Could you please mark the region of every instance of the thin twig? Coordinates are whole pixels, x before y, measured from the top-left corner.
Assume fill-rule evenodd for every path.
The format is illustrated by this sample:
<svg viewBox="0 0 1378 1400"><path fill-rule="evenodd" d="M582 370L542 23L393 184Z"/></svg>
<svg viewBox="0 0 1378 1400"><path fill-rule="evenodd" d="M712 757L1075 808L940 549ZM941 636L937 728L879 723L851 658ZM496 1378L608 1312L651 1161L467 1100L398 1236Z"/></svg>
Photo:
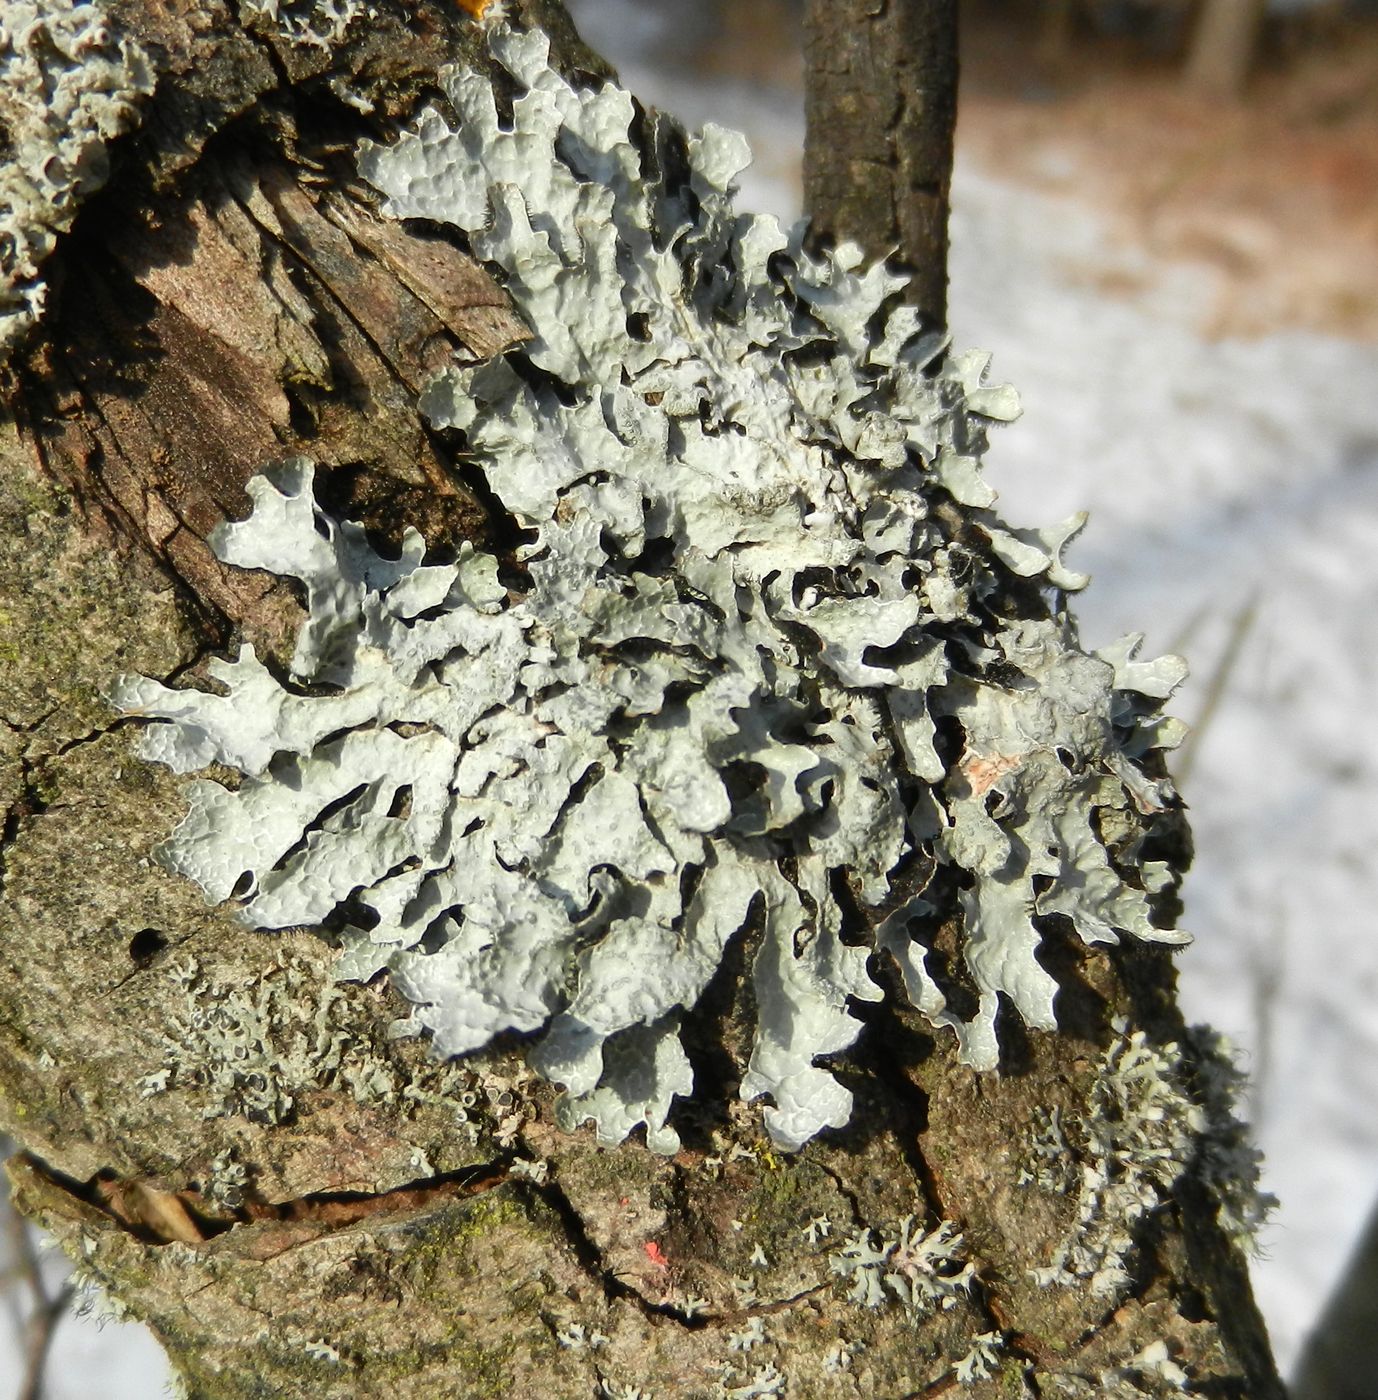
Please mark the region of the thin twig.
<svg viewBox="0 0 1378 1400"><path fill-rule="evenodd" d="M1258 606L1257 595L1252 595L1234 616L1226 646L1208 684L1204 704L1173 766L1178 786L1185 786L1203 738L1227 691L1247 639L1257 616Z"/></svg>
<svg viewBox="0 0 1378 1400"><path fill-rule="evenodd" d="M25 1349L25 1376L16 1400L41 1400L46 1359L58 1323L70 1305L74 1290L71 1284L64 1284L53 1298L35 1306L35 1310L28 1322Z"/></svg>
<svg viewBox="0 0 1378 1400"><path fill-rule="evenodd" d="M51 1296L42 1275L41 1263L30 1228L8 1200L4 1203L5 1225L14 1255L13 1275L26 1283L32 1296L32 1311L23 1324L24 1372L15 1400L41 1400L46 1360L57 1325L70 1304L74 1291L71 1283L65 1283Z"/></svg>

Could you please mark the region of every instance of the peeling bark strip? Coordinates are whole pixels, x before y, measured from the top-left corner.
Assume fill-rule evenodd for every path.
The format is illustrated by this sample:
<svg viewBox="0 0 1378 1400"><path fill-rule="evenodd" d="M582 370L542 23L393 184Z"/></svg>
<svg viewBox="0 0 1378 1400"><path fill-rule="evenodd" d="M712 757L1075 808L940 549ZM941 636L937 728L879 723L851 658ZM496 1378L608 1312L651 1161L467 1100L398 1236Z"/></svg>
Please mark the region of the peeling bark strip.
<svg viewBox="0 0 1378 1400"><path fill-rule="evenodd" d="M1281 1396L1235 1238L1249 1222L1248 1151L1229 1115L1230 1076L1208 1044L1185 1037L1161 951L1081 944L1051 882L1038 912L1041 961L1057 983L1057 1033L1025 1034L1007 1006L1000 1016L1001 1072L977 1076L897 993L901 971L881 956L870 963L886 997L852 1007L864 1025L854 1049L824 1064L856 1099L852 1122L788 1156L774 1151L753 1108L732 1102L758 1013L749 966L763 930L744 928L683 1025L684 1050L709 1091L675 1117L683 1146L670 1158L557 1130L556 1095L507 1039L457 1062L389 1033L406 1006L385 983L334 980L338 925L254 935L152 856L187 808L183 779L138 759L104 692L121 670L204 688L209 660L247 639L282 677L302 610L289 588L217 562L204 537L221 517L244 515L243 484L275 460L298 452L315 460L318 504L396 538L408 524L451 551L470 539L515 579L523 537L504 522L469 439L417 416L417 389L445 357L486 358L527 334L465 237L420 220L388 221L350 175L360 140L387 141L439 92L440 66L463 59L506 109L513 85L486 65L481 30L453 0L374 0L366 15L349 0L109 0L107 20L156 70L137 128L109 140L110 182L80 205L41 267L49 295L35 334L9 366L0 452L0 1128L28 1153L9 1166L21 1208L46 1225L112 1307L149 1323L193 1396L429 1400L438 1395L830 1400L935 1395L1271 1400ZM1000 592L977 603L1048 621L1050 599L1024 578L1030 542L981 534L964 499L980 486L957 456L931 512L953 563L998 544ZM939 759L1006 823L1007 748L971 749L954 714L936 733ZM582 88L605 73L553 2L508 0L508 18L550 35L554 62ZM935 880L931 960L955 1003L975 1000L962 975L961 891ZM1186 830L1169 819L1147 859L1177 873L1187 861ZM849 949L863 915L837 882ZM936 874L916 860L905 900Z"/></svg>
<svg viewBox="0 0 1378 1400"><path fill-rule="evenodd" d="M914 274L906 295L932 326L946 324L949 192L957 96L957 0L807 0L804 25L806 59L804 193L815 236L858 242L871 260L892 255Z"/></svg>

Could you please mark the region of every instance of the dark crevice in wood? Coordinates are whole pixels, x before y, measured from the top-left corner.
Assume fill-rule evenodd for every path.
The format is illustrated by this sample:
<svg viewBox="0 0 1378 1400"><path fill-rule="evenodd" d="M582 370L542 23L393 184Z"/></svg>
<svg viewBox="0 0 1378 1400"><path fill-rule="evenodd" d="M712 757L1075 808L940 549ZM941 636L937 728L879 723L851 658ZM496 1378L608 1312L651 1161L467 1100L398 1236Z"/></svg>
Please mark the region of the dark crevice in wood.
<svg viewBox="0 0 1378 1400"><path fill-rule="evenodd" d="M0 825L0 897L5 894L7 869L6 854L18 839L23 822L28 818L42 814L48 808L33 777L33 762L27 758L21 760L19 790L18 796L11 802Z"/></svg>
<svg viewBox="0 0 1378 1400"><path fill-rule="evenodd" d="M655 1303L628 1283L610 1268L575 1206L556 1181L548 1180L539 1184L527 1181L516 1182L517 1187L544 1202L560 1220L567 1243L582 1269L599 1285L607 1301L623 1300L630 1302L650 1320L677 1324L690 1330L700 1330L708 1325L708 1320L699 1314L691 1315L669 1303Z"/></svg>
<svg viewBox="0 0 1378 1400"><path fill-rule="evenodd" d="M44 468L119 539L144 549L181 583L195 619L212 626L222 642L276 593L279 612L286 596L261 578L237 577L211 559L204 538L219 518L244 514L243 482L275 458L301 451L319 461L323 481L335 464L350 466L350 490L336 493L354 516L395 544L408 524L441 549L489 534L483 503L464 484L440 437L419 418L415 397L427 378L456 353L490 355L526 334L491 281L453 242L409 232L338 189L353 188L352 149L374 127L332 94L313 86L308 93L277 93L217 127L176 182L152 196L136 182L110 187L89 201L52 261L53 307L43 331L48 341L21 368L18 381Z"/></svg>
<svg viewBox="0 0 1378 1400"><path fill-rule="evenodd" d="M858 1059L864 1059L866 1073L875 1080L884 1097L878 1112L866 1115L892 1136L922 1198L933 1225L941 1218L954 1218L953 1204L936 1171L923 1152L921 1142L929 1127L927 1095L914 1081L912 1070L930 1058L936 1048L930 1034L917 1028L915 1014L897 1009L905 1003L893 999L897 991L892 977L884 1001L864 1008L872 1013Z"/></svg>
<svg viewBox="0 0 1378 1400"><path fill-rule="evenodd" d="M737 1097L756 1014L751 968L764 928L764 903L756 899L749 910L746 922L728 941L716 969L696 1003L684 1014L680 1038L693 1070L695 1085L703 1088L689 1101L678 1100L671 1119L688 1147L711 1152L712 1131L727 1124L729 1104Z"/></svg>

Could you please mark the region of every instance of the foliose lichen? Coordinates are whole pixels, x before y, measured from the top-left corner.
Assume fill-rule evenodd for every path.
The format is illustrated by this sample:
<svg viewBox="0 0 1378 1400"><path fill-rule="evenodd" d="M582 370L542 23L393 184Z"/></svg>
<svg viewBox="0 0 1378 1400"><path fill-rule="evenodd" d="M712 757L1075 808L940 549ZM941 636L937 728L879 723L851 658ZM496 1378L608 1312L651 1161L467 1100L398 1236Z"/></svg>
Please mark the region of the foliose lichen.
<svg viewBox="0 0 1378 1400"><path fill-rule="evenodd" d="M115 32L99 6L67 0L8 0L0 9L0 130L6 137L0 166L0 361L41 317L48 289L40 271L62 232L69 230L81 201L104 184L108 176L107 142L138 122L137 103L154 89L154 72L145 54L134 41Z"/></svg>
<svg viewBox="0 0 1378 1400"><path fill-rule="evenodd" d="M329 49L341 42L356 19L375 12L361 0L241 0L241 12L247 22L259 18L272 24L281 38L291 43L322 49Z"/></svg>
<svg viewBox="0 0 1378 1400"><path fill-rule="evenodd" d="M974 1336L968 1349L956 1363L953 1370L960 1385L967 1385L988 1379L995 1374L1005 1353L1004 1339L999 1332L987 1332Z"/></svg>
<svg viewBox="0 0 1378 1400"><path fill-rule="evenodd" d="M1102 1057L1083 1119L1070 1126L1055 1109L1038 1112L1028 1142L1031 1163L1020 1182L1076 1201L1074 1221L1048 1264L1032 1271L1040 1286L1089 1283L1094 1292L1118 1295L1130 1284L1129 1266L1142 1223L1170 1200L1173 1189L1188 1175L1205 1185L1221 1226L1240 1249L1255 1249L1257 1233L1276 1201L1258 1189L1260 1154L1250 1143L1247 1126L1234 1115L1235 1099L1242 1077L1212 1031L1193 1027L1184 1056L1174 1042L1151 1046L1144 1034L1118 1022L1115 1038Z"/></svg>
<svg viewBox="0 0 1378 1400"><path fill-rule="evenodd" d="M1062 1397L1066 1400L1168 1400L1172 1397L1198 1394L1185 1370L1174 1362L1165 1343L1159 1340L1145 1348L1122 1367L1103 1369L1092 1375L1039 1373L1040 1392Z"/></svg>
<svg viewBox="0 0 1378 1400"><path fill-rule="evenodd" d="M733 1384L727 1377L720 1383L716 1392L725 1400L762 1400L766 1397L783 1396L786 1392L787 1377L772 1363L764 1363L740 1384Z"/></svg>
<svg viewBox="0 0 1378 1400"><path fill-rule="evenodd" d="M880 1308L894 1298L913 1316L919 1319L934 1311L950 1309L971 1290L976 1274L975 1265L962 1254L963 1237L945 1220L929 1232L915 1226L913 1215L902 1218L893 1234L871 1228L858 1228L847 1242L827 1256L831 1272L848 1283L847 1298L867 1308Z"/></svg>
<svg viewBox="0 0 1378 1400"><path fill-rule="evenodd" d="M1017 415L1013 392L984 384L985 355L950 356L897 298L905 279L847 246L815 257L773 220L733 211L732 181L749 157L741 137L711 125L692 137L612 85L573 87L551 68L545 36L495 27L490 42L516 93L500 115L490 78L461 67L441 75L451 114L433 108L391 145L363 148L359 165L393 217L425 219L459 231L505 285L533 334L517 353L440 373L420 405L433 426L464 433L467 456L522 543L509 565L466 544L451 563L432 562L415 532L391 560L315 504L311 464L295 459L252 480L253 515L212 535L222 560L301 580L308 610L285 683L247 648L209 668L220 695L122 677L115 703L149 719L143 752L183 772L223 763L245 775L235 789L201 779L164 858L258 929L331 923L346 943L340 974L365 979L385 967L442 1055L466 1055L507 1031L532 1035L531 1064L563 1087L562 1124L594 1119L606 1144L643 1124L656 1150L678 1145L666 1115L694 1080L678 1031L736 939L749 939L757 1027L740 1094L768 1098L766 1129L787 1150L849 1120L852 1096L817 1060L850 1047L861 1027L848 1002L882 997L872 958L893 958L910 998L935 1027L951 1027L969 1065L994 1067L1001 996L1032 1026L1053 1029L1056 983L1036 956L1050 921L1091 942L1185 940L1156 921L1153 899L1174 877L1145 844L1176 795L1151 753L1179 737L1158 708L1183 675L1177 659L1135 662L1136 638L1088 655L1053 595L1085 585L1061 557L1081 518L1038 532L1002 525L978 468L987 424ZM955 902L964 921L963 968L949 977L927 940Z"/></svg>

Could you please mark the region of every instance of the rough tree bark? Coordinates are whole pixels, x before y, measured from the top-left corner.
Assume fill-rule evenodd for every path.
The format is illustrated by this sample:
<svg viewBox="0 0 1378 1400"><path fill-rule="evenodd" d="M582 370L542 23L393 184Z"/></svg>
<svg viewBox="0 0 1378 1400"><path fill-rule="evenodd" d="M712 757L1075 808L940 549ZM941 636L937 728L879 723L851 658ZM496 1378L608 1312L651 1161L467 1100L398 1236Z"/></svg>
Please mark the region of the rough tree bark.
<svg viewBox="0 0 1378 1400"><path fill-rule="evenodd" d="M149 857L183 811L180 778L138 759L101 693L118 670L183 678L238 638L281 660L300 609L286 587L218 564L204 540L220 518L245 514L244 482L270 460L303 451L319 462L328 504L391 538L413 523L440 549L472 538L500 553L513 545L452 440L418 418L414 397L428 373L456 351L483 358L523 337L502 291L458 245L424 228L386 222L357 181L350 152L430 95L437 66L459 53L484 63L469 10L435 0L382 0L332 48L303 45L219 0L110 0L109 21L153 56L159 83L138 130L115 144L116 177L86 204L46 270L54 292L37 338L10 365L0 437L0 810L0 1127L24 1148L9 1169L18 1201L128 1313L153 1328L194 1397L364 1397L786 1394L794 1397L939 1395L959 1385L951 1363L981 1333L1000 1337L995 1373L968 1386L972 1397L1101 1393L1102 1377L1123 1371L1125 1394L1158 1394L1157 1346L1203 1396L1281 1397L1241 1258L1220 1230L1207 1188L1191 1176L1139 1228L1129 1288L1112 1305L1090 1287L1042 1288L1030 1277L1067 1234L1072 1201L1022 1187L1036 1110L1084 1114L1114 1017L1124 1016L1162 1043L1182 1036L1167 956L1150 948L1065 947L1058 955L1061 1033L1022 1035L1010 1024L1004 1073L974 1074L920 1017L887 999L840 1070L858 1099L853 1125L785 1158L764 1146L755 1109L683 1126L686 1147L668 1160L632 1141L611 1152L552 1126L552 1092L506 1050L457 1071L387 1032L403 1005L385 983L332 985L332 948L312 931L257 937ZM879 155L857 149L845 169L876 179L813 198L834 231L905 249L924 275L921 306L940 317L952 73L923 73L925 104L883 98L897 135ZM807 1223L826 1215L840 1233L909 1216L961 1227L978 1279L968 1298L915 1324L902 1308L862 1308L844 1298L804 1239ZM889 65L911 7L856 4L857 36L837 43L858 102ZM714 984L700 1020L701 1074L726 1063L750 993L731 967ZM553 0L520 0L515 19L547 28L559 64L583 82L604 72ZM768 1323L778 1380L748 1357L755 1322ZM748 1291L732 1280L753 1274L752 1255L771 1263ZM480 1132L456 1131L458 1094Z"/></svg>
<svg viewBox="0 0 1378 1400"><path fill-rule="evenodd" d="M858 242L870 258L892 256L914 274L907 294L932 326L946 324L949 189L956 115L958 65L956 0L808 0L804 23L807 138L804 157L804 194L815 237Z"/></svg>

